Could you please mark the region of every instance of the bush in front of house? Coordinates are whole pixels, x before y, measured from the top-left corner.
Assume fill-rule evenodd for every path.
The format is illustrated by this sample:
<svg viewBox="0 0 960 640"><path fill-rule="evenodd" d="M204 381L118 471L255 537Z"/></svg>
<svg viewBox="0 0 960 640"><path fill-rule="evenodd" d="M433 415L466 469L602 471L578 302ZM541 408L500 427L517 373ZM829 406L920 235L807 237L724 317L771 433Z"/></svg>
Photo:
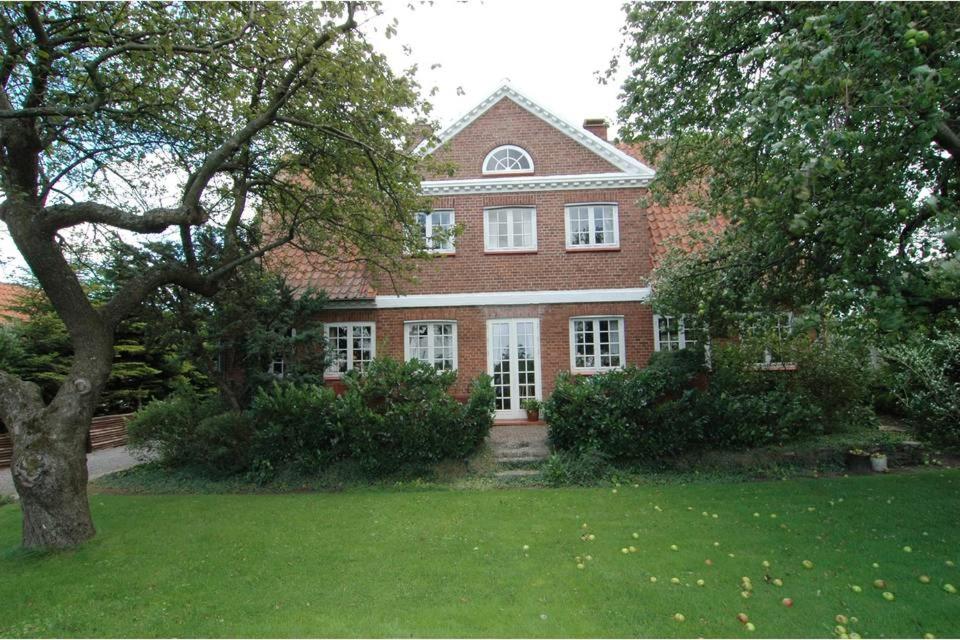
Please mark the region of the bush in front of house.
<svg viewBox="0 0 960 640"><path fill-rule="evenodd" d="M784 442L843 428L872 418L869 408L868 384L858 352L839 341L831 345L812 343L806 337L779 349L784 358L798 365L787 370L772 370L759 365L764 359L763 344L753 341L717 346L712 351L710 372L705 385L694 384L703 374L703 351L693 350L656 353L645 369L628 368L586 378L562 374L557 379L556 390L544 407L552 444L558 451L579 452L596 450L614 459L650 461L702 448L744 448Z"/></svg>
<svg viewBox="0 0 960 640"><path fill-rule="evenodd" d="M456 373L438 371L428 364L380 359L371 363L363 373L352 373L345 377L346 392L339 397L329 388L303 383L275 382L258 390L248 411L228 413L216 398L202 398L188 388L165 400L153 402L131 420L131 445L156 452L161 463L170 466L190 466L212 476L246 472L252 480L264 482L287 470L302 475L317 474L338 461L353 460L369 475L384 475L405 467L423 465L446 459L463 459L474 453L487 436L494 420L494 395L489 377L484 375L473 381L468 402L461 404L448 393L456 378Z"/></svg>
<svg viewBox="0 0 960 640"><path fill-rule="evenodd" d="M343 378L347 389L341 398L343 405L342 419L350 432L351 455L367 473L381 474L393 472L404 466L427 464L445 459L462 459L471 454L485 438L492 423L493 397L489 379L474 381L469 401L462 405L448 392L457 378L454 372L437 370L429 364L418 360L403 362L390 359L379 359L372 362L362 373L352 372Z"/></svg>
<svg viewBox="0 0 960 640"><path fill-rule="evenodd" d="M580 453L594 451L613 459L639 459L680 453L701 438L702 421L690 411L697 390L689 388L703 364L692 364L703 352L685 354L665 354L654 359L643 369L632 367L588 377L561 373L557 378L554 392L544 404L545 418L549 425L549 437L552 445L556 450Z"/></svg>
<svg viewBox="0 0 960 640"><path fill-rule="evenodd" d="M257 390L248 413L255 426L251 447L251 464L258 474L268 476L275 470L288 468L307 473L321 469L347 456L349 452L349 444L335 393L329 388L311 384L284 382L278 381Z"/></svg>
<svg viewBox="0 0 960 640"><path fill-rule="evenodd" d="M948 329L937 331L931 339L919 336L903 344L887 349L883 355L889 369L889 377L895 397L902 408L906 419L919 437L935 444L953 448L960 447L960 324Z"/></svg>
<svg viewBox="0 0 960 640"><path fill-rule="evenodd" d="M135 414L127 424L129 447L143 451L150 451L161 463L171 466L206 466L210 456L210 447L217 448L222 447L222 438L214 437L215 443L208 442L207 438L212 429L199 430L198 426L206 420L223 413L225 408L218 397L199 393L187 385L164 399L153 401Z"/></svg>

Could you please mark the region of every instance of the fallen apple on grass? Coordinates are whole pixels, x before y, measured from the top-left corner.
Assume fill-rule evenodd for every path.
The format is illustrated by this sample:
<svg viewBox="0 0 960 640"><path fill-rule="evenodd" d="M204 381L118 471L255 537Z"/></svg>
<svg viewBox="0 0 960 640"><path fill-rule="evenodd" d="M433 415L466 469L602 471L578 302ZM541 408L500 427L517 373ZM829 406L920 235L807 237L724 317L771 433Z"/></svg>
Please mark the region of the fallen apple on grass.
<svg viewBox="0 0 960 640"><path fill-rule="evenodd" d="M882 593L883 598L888 601L893 601L895 600L895 596L892 592L886 591Z"/></svg>
<svg viewBox="0 0 960 640"><path fill-rule="evenodd" d="M789 608L793 606L793 600L790 598L783 598L781 602L782 602L783 606L787 607Z"/></svg>
<svg viewBox="0 0 960 640"><path fill-rule="evenodd" d="M679 613L675 613L673 617L676 622L680 622L681 623L685 621L685 617L683 614Z"/></svg>
<svg viewBox="0 0 960 640"><path fill-rule="evenodd" d="M802 566L807 569L812 569L814 566L813 562L809 560L803 560L802 562Z"/></svg>

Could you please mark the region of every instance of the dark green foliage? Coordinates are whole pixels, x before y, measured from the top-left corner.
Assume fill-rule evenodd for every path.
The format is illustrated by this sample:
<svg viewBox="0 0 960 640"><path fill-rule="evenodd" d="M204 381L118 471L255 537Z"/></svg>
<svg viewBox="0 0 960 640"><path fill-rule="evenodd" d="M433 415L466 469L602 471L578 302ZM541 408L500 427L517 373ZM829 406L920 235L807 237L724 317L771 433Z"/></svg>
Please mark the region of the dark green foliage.
<svg viewBox="0 0 960 640"><path fill-rule="evenodd" d="M911 341L885 351L884 356L889 368L888 379L892 386L892 391L908 421L920 437L936 444L955 448L960 446L960 327L954 326L951 331L940 331L931 339L916 337Z"/></svg>
<svg viewBox="0 0 960 640"><path fill-rule="evenodd" d="M377 359L361 374L353 371L343 379L347 387L343 420L351 426L352 454L367 471L378 473L393 472L403 465L425 464L445 459L464 458L472 452L486 434L492 421L490 413L485 413L489 420L483 421L483 406L493 407L492 393L474 386L471 402L461 406L448 392L456 378L456 373L438 371L430 364L415 360L402 363L391 359Z"/></svg>
<svg viewBox="0 0 960 640"><path fill-rule="evenodd" d="M249 414L256 428L252 454L253 464L258 473L268 475L270 471L291 467L301 472L315 472L344 457L349 453L346 431L339 415L341 408L332 389L316 385L276 382L272 385L259 389L254 398Z"/></svg>
<svg viewBox="0 0 960 640"><path fill-rule="evenodd" d="M653 363L645 369L631 368L589 377L578 377L565 372L558 376L554 392L545 404L545 417L550 426L549 438L555 448L562 451L578 451L597 450L617 459L631 459L680 453L698 438L697 424L682 417L687 413L680 408L687 405L692 391L688 389L694 375L678 365L679 360L662 358L662 368Z"/></svg>
<svg viewBox="0 0 960 640"><path fill-rule="evenodd" d="M765 352L763 339L716 347L712 351L712 371L703 379L702 351L657 353L645 369L630 368L582 379L563 373L557 379L556 389L545 407L552 445L560 451L579 452L598 450L614 459L651 461L705 448L743 448L783 442L870 424L867 364L858 352L839 342L824 345L802 336L779 346L779 353L790 365L761 366ZM695 384L702 379L707 385Z"/></svg>
<svg viewBox="0 0 960 640"><path fill-rule="evenodd" d="M956 172L960 155L960 60L957 36L960 14L952 3L902 3L633 2L626 5L625 50L629 62L620 111L622 135L629 140L645 140L644 153L658 165L653 191L662 198L681 193L707 214L727 220L721 239L704 243L696 253L679 252L657 270L656 297L674 313L698 313L718 327L724 316L745 308L800 308L826 304L840 318L856 312L869 319L870 330L888 332L955 317L960 303L960 173Z"/></svg>
<svg viewBox="0 0 960 640"><path fill-rule="evenodd" d="M249 411L224 413L224 406L218 398L205 399L189 388L167 399L154 402L137 414L130 426L132 446L156 450L165 466L193 466L211 475L245 472L256 482L266 482L288 471L304 474L318 474L341 461L352 461L367 475L385 475L407 467L430 464L447 459L465 459L483 443L493 423L494 396L489 376L481 376L472 383L469 400L462 405L448 393L457 376L452 372L441 372L418 360L404 363L380 358L371 363L363 373L352 373L344 379L348 390L339 397L328 387L302 383L276 382L258 390Z"/></svg>
<svg viewBox="0 0 960 640"><path fill-rule="evenodd" d="M596 484L614 472L614 468L610 463L610 456L596 449L589 448L578 452L570 452L562 451L552 454L544 464L541 472L544 481L553 486L580 485L588 486Z"/></svg>
<svg viewBox="0 0 960 640"><path fill-rule="evenodd" d="M184 387L165 399L152 402L134 416L128 424L128 442L131 447L151 451L157 454L163 463L172 466L196 465L207 468L208 461L208 442L197 427L203 421L223 413L224 407L217 397L199 395L191 387ZM221 436L217 435L214 446L218 449L224 446ZM219 467L212 464L210 468Z"/></svg>

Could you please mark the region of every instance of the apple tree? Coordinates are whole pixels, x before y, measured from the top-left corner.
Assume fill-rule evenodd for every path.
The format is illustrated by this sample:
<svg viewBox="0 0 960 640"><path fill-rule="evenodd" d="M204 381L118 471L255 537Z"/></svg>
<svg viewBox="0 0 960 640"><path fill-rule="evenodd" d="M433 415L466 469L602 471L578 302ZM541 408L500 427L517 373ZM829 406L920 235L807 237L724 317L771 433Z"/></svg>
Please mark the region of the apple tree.
<svg viewBox="0 0 960 640"><path fill-rule="evenodd" d="M645 140L659 161L655 188L663 198L679 192L693 199L705 214L725 219L724 233L692 243L698 250L671 259L659 270L657 299L675 312L699 313L713 321L737 310L826 306L834 315L856 314L882 333L956 313L960 302L960 50L960 13L949 3L857 3L703 2L662 4L639 2L627 4L624 48L629 67L619 113L627 139Z"/></svg>
<svg viewBox="0 0 960 640"><path fill-rule="evenodd" d="M66 327L73 353L70 367L52 399L45 402L37 386L0 371L0 417L14 436L13 474L23 510L23 544L27 547L71 547L95 535L87 500L84 443L97 400L111 372L116 327L160 287L178 287L205 296L214 295L237 268L291 242L301 251L374 263L385 270L400 265L418 201L418 161L406 154L411 121L428 112L409 74L395 74L358 30L358 20L377 8L356 3L102 3L46 2L0 4L0 220ZM89 298L68 257L78 240L104 242L138 260L137 266L106 301ZM219 238L215 253L206 246L210 237Z"/></svg>

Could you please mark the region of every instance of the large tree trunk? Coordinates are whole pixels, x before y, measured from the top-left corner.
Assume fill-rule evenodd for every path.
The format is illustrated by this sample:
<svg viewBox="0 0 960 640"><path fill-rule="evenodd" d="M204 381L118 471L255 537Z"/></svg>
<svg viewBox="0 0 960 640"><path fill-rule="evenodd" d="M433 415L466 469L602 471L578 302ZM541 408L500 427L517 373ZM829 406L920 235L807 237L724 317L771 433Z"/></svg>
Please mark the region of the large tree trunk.
<svg viewBox="0 0 960 640"><path fill-rule="evenodd" d="M95 532L89 508L86 489L88 476L85 451L86 438L89 428L91 411L79 406L74 414L49 415L46 410L13 430L14 442L12 472L15 485L19 494L23 516L22 543L25 548L66 548L73 547L93 537Z"/></svg>
<svg viewBox="0 0 960 640"><path fill-rule="evenodd" d="M112 339L105 331L99 338L86 341L75 353L72 369L50 405L44 404L38 387L0 371L0 414L10 429L13 441L12 475L19 495L23 516L22 543L25 548L71 548L89 539L95 534L87 498L86 440L99 394L109 375L112 363Z"/></svg>

